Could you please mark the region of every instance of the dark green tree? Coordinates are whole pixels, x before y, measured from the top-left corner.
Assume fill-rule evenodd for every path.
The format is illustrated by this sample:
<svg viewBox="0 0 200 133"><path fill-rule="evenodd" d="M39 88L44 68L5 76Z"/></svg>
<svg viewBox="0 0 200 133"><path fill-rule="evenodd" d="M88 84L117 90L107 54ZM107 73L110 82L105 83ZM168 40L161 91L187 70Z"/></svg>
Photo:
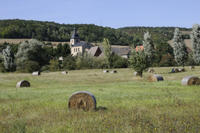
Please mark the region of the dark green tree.
<svg viewBox="0 0 200 133"><path fill-rule="evenodd" d="M130 66L137 72L138 72L138 73L142 78L143 72L143 71L150 67L151 66L149 61L148 57L143 50L138 50L140 51L133 50L130 57L129 62L130 62Z"/></svg>
<svg viewBox="0 0 200 133"><path fill-rule="evenodd" d="M104 38L103 45L103 49L104 55L109 69L111 66L111 55L112 55L111 51L111 47L110 43L108 39Z"/></svg>
<svg viewBox="0 0 200 133"><path fill-rule="evenodd" d="M26 69L27 66L28 67L32 66L29 64L34 64L34 68L33 71L37 70L35 69L39 69L43 66L49 63L50 58L46 52L44 48L44 44L38 40L32 39L31 40L23 42L19 45L18 51L16 55L16 60L17 70L21 71L30 72L32 71L30 69L28 70L28 68Z"/></svg>

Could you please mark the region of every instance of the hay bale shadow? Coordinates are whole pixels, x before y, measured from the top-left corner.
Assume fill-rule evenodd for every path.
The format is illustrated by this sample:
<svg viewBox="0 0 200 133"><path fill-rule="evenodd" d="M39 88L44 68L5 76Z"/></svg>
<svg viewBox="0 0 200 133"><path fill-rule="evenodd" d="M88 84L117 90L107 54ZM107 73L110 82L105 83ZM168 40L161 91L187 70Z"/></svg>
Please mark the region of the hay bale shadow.
<svg viewBox="0 0 200 133"><path fill-rule="evenodd" d="M96 111L106 111L107 109L107 107L100 106L96 108Z"/></svg>

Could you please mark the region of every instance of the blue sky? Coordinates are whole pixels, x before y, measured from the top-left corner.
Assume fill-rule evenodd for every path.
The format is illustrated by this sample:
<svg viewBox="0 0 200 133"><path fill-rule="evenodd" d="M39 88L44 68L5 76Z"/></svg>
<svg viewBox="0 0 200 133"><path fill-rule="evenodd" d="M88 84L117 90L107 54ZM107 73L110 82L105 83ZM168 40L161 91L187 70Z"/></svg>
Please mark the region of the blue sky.
<svg viewBox="0 0 200 133"><path fill-rule="evenodd" d="M33 20L52 21L60 23L71 24L94 24L103 26L107 26L115 28L130 26L167 26L190 27L196 23L200 23L200 0L1 0L0 5L1 3L0 14L0 19L20 19Z"/></svg>

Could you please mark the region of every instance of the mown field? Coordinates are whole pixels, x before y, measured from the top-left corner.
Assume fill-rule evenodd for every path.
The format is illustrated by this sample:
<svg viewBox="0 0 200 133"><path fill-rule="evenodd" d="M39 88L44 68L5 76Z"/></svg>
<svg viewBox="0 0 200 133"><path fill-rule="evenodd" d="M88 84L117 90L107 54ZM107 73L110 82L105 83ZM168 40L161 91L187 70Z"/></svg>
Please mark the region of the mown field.
<svg viewBox="0 0 200 133"><path fill-rule="evenodd" d="M142 79L133 76L133 70L129 69L118 69L118 74L105 74L100 70L84 70L70 71L68 75L63 75L59 72L45 73L38 77L34 77L30 74L12 73L0 73L0 133L200 133L200 86L181 86L181 80L184 76L193 75L200 77L200 66L193 71L186 68L187 72L168 74L171 68L155 68L156 72L162 73L165 81L161 82L148 82L146 79L149 73L144 73L144 78ZM68 99L75 91L84 91L82 90L92 92L96 96L98 110L89 112L79 111L68 111ZM31 88L20 88L16 89L16 83L23 79L27 80L31 82Z"/></svg>

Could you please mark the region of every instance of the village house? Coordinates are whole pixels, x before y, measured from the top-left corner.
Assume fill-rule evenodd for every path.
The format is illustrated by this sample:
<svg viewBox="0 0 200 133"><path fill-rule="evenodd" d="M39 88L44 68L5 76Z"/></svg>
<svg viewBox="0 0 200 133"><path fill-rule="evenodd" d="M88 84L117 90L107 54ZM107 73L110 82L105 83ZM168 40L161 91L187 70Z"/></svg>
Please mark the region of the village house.
<svg viewBox="0 0 200 133"><path fill-rule="evenodd" d="M103 57L104 55L103 51L103 47L101 46L94 46L86 42L82 41L80 41L80 38L78 34L76 29L74 29L74 30L71 37L70 41L71 55L73 56L82 55L86 52L87 52L89 56L90 55L94 57ZM131 49L129 46L122 46L116 45L112 45L111 47L111 51L119 56L123 57L124 58L129 58L130 53Z"/></svg>
<svg viewBox="0 0 200 133"><path fill-rule="evenodd" d="M78 34L76 29L74 29L73 33L70 40L70 44L71 52L72 56L75 56L79 54L81 55L85 53L84 52L87 50L85 49L89 50L91 47L92 46L88 43L83 41L80 41L80 38Z"/></svg>

